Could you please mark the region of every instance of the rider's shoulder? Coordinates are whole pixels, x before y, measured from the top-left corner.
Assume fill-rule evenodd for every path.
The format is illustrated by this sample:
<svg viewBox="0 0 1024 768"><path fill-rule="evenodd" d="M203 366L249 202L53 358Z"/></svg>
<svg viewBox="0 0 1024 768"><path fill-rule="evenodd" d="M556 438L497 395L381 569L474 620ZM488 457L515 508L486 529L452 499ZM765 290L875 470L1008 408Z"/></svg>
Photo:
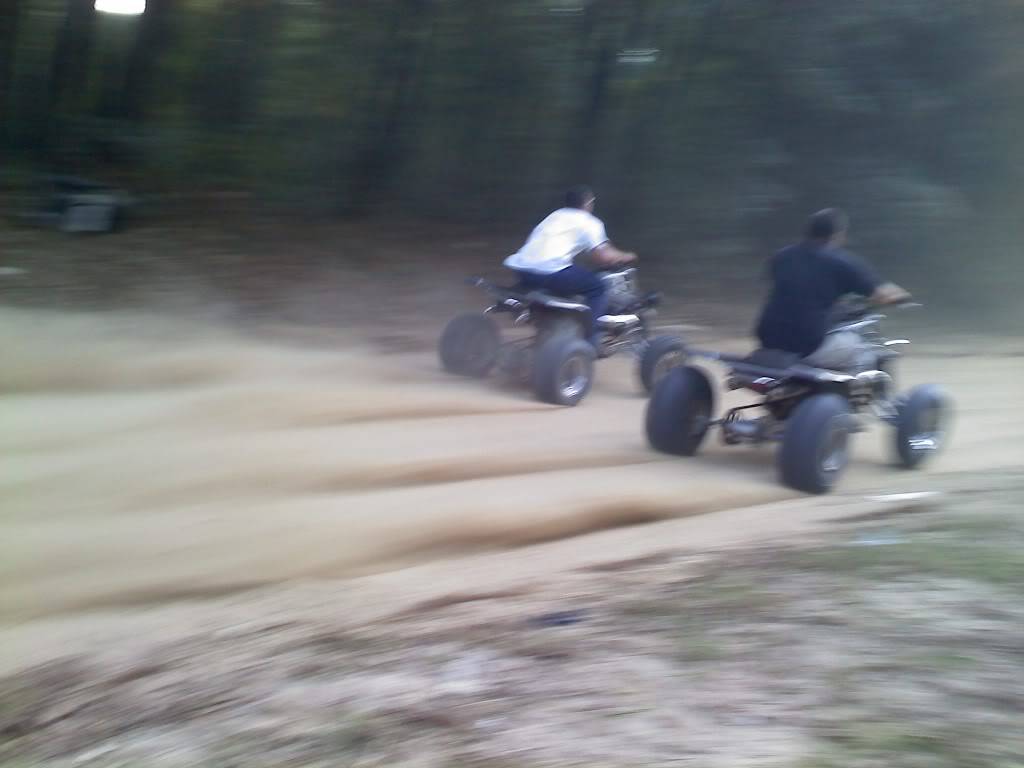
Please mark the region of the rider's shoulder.
<svg viewBox="0 0 1024 768"><path fill-rule="evenodd" d="M794 243L783 247L773 253L771 258L775 260L785 259L791 257L804 253L806 250L802 243Z"/></svg>
<svg viewBox="0 0 1024 768"><path fill-rule="evenodd" d="M832 261L845 265L859 266L864 263L864 259L853 252L841 247L829 247L822 250L822 255Z"/></svg>
<svg viewBox="0 0 1024 768"><path fill-rule="evenodd" d="M601 220L592 213L583 209L577 208L567 208L558 209L557 213L565 215L567 217L576 219L581 221L592 222L600 222Z"/></svg>
<svg viewBox="0 0 1024 768"><path fill-rule="evenodd" d="M562 220L567 226L575 228L588 233L593 233L595 237L604 233L604 222L590 212L585 210L573 208L562 209L566 212L566 217Z"/></svg>

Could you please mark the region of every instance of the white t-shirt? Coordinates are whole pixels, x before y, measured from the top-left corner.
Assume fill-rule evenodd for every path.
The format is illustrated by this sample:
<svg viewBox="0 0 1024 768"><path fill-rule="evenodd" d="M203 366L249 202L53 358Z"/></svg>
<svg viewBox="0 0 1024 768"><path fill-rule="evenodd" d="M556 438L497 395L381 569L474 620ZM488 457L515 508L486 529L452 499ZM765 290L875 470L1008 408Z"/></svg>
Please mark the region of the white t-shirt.
<svg viewBox="0 0 1024 768"><path fill-rule="evenodd" d="M572 265L575 256L592 249L608 240L603 223L589 212L576 208L561 208L552 213L536 226L527 240L518 252L505 259L504 265L512 269L528 271L541 274L551 274L562 270Z"/></svg>

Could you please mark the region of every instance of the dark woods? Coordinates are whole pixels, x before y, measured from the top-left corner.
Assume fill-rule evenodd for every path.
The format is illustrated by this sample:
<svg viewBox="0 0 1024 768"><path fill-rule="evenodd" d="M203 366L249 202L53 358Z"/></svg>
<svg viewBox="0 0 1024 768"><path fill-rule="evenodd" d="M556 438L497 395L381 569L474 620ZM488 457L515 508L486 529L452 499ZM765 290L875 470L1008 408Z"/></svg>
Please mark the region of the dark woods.
<svg viewBox="0 0 1024 768"><path fill-rule="evenodd" d="M143 190L232 189L305 214L349 216L385 209L521 228L553 205L562 186L584 179L600 190L602 212L623 233L675 255L714 243L748 255L788 236L808 209L838 204L852 211L858 242L914 268L945 269L970 249L998 260L1016 240L1024 169L1024 101L1017 97L1024 79L1024 5L1016 0L868 0L852 3L679 0L149 0L144 16L97 14L91 0L2 0L0 15L0 101L4 165L10 168L115 175Z"/></svg>

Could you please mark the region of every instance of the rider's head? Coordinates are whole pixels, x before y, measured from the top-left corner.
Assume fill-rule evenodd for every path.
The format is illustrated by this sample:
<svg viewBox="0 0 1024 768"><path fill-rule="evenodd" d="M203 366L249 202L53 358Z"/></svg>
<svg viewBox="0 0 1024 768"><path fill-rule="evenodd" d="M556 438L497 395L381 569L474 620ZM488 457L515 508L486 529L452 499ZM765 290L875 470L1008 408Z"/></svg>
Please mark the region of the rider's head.
<svg viewBox="0 0 1024 768"><path fill-rule="evenodd" d="M581 209L590 212L592 212L596 198L591 188L585 185L579 185L573 187L566 192L564 199L564 207Z"/></svg>
<svg viewBox="0 0 1024 768"><path fill-rule="evenodd" d="M822 244L841 246L845 243L848 226L848 218L844 212L837 208L827 208L813 214L808 221L805 234L808 239Z"/></svg>

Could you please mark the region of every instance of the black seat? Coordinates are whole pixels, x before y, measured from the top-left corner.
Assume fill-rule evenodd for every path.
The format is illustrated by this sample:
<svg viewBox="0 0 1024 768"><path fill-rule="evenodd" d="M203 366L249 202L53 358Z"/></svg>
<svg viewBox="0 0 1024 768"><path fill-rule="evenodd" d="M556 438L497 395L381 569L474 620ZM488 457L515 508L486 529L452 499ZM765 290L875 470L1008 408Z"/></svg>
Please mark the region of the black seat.
<svg viewBox="0 0 1024 768"><path fill-rule="evenodd" d="M751 365L779 370L784 370L802 361L801 355L783 350L760 348L755 350L747 356L741 361Z"/></svg>
<svg viewBox="0 0 1024 768"><path fill-rule="evenodd" d="M574 311L589 311L589 307L583 302L574 298L568 298L561 296L542 290L533 290L528 292L524 296L524 300L535 304L539 304L554 309L558 309Z"/></svg>
<svg viewBox="0 0 1024 768"><path fill-rule="evenodd" d="M763 394L788 379L793 372L793 368L802 361L799 355L785 351L761 348L745 356L723 354L718 358L729 365L735 382L742 386Z"/></svg>

